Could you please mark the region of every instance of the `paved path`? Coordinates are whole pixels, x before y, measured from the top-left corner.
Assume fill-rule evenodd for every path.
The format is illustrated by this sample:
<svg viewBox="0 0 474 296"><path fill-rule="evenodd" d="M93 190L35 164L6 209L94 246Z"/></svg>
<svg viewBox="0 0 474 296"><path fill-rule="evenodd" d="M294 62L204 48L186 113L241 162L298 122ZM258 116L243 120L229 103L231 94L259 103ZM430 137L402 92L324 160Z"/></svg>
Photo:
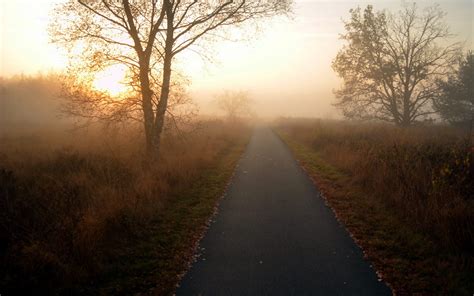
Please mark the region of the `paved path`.
<svg viewBox="0 0 474 296"><path fill-rule="evenodd" d="M236 174L219 208L219 212L200 246L204 249L201 256L185 277L176 295L391 295L390 291L383 282L379 282L374 271L363 257L361 250L357 247L344 228L340 226L330 209L326 207L317 190L311 181L298 165L286 145L268 128L257 128L237 169Z"/></svg>

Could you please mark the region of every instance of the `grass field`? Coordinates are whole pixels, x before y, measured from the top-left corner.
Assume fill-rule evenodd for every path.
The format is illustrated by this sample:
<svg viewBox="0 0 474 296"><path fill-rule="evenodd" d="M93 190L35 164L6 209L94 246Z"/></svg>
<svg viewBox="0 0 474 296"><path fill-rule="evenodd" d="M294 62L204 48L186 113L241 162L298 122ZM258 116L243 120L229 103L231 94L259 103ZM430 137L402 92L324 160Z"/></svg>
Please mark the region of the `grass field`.
<svg viewBox="0 0 474 296"><path fill-rule="evenodd" d="M164 138L162 152L158 166L151 166L145 161L137 143L141 135L125 132L131 139L123 139L120 132L107 132L103 130L83 132L65 136L49 132L10 137L4 134L0 151L0 204L2 208L0 220L1 264L1 278L2 294L40 293L83 294L110 294L151 293L161 295L171 295L180 276L192 258L194 244L201 234L232 174L235 165L248 139L249 127L231 126L219 121L208 121L198 130L183 137L169 132Z"/></svg>
<svg viewBox="0 0 474 296"><path fill-rule="evenodd" d="M471 295L474 290L474 262L473 258L474 242L474 176L473 153L466 131L445 127L417 127L403 129L381 124L358 124L346 122L311 120L280 120L275 128L314 180L337 215L361 246L383 277L396 291L398 295L455 295Z"/></svg>

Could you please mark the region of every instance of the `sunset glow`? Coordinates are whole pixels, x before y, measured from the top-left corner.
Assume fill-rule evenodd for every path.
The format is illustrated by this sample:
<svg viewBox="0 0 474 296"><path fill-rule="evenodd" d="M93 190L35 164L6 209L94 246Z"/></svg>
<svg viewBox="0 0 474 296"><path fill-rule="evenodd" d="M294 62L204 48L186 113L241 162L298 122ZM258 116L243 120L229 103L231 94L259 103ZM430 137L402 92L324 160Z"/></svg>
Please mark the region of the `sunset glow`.
<svg viewBox="0 0 474 296"><path fill-rule="evenodd" d="M255 99L255 107L261 116L294 115L331 117L337 114L332 104L334 97L332 90L339 86L340 80L331 68L331 63L342 43L338 36L345 31L341 19L347 19L351 8L373 4L376 9L387 9L395 12L399 7L400 1L377 0L372 2L351 0L341 1L315 0L296 0L292 19L280 18L268 20L257 34L242 36L243 42L226 41L210 44L211 51L199 51L214 62L209 63L193 51L184 52L176 62L174 70L186 75L192 81L189 90L191 95L206 113L216 112L212 97L224 89L242 89L251 92ZM0 63L0 76L9 76L21 73L30 74L40 71L63 70L67 64L67 56L53 44L49 44L47 29L52 8L63 0L15 1L0 0L0 19L2 19L2 32L4 43L0 40L2 56ZM447 14L446 19L458 40L465 43L467 48L472 48L472 1L467 0L443 1L438 1L441 7ZM113 95L119 94L125 90L120 81L123 77L123 72L107 69L104 74L98 74L94 84L97 89L106 90ZM424 0L418 4L423 7L433 2ZM290 96L293 104L287 103ZM277 90L276 86L285 86ZM34 51L30 44L35 44Z"/></svg>
<svg viewBox="0 0 474 296"><path fill-rule="evenodd" d="M474 222L474 0L19 0L0 0L0 279L0 295L217 295L474 295Z"/></svg>
<svg viewBox="0 0 474 296"><path fill-rule="evenodd" d="M127 92L128 88L124 82L126 75L126 67L118 65L114 65L109 67L102 71L96 74L96 76L93 82L93 87L97 90L106 92L110 94L111 96L116 97Z"/></svg>

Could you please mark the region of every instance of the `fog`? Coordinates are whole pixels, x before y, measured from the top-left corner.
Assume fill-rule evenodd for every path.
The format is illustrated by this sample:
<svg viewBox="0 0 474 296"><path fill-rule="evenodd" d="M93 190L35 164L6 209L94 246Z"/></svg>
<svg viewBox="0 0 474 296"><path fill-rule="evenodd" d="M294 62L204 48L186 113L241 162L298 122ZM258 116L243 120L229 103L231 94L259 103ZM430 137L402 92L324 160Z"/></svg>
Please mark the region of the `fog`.
<svg viewBox="0 0 474 296"><path fill-rule="evenodd" d="M31 130L58 128L58 123L65 124L66 120L60 118L60 101L59 96L61 85L56 75L51 74L49 75L43 75L27 76L21 75L0 79L0 134Z"/></svg>
<svg viewBox="0 0 474 296"><path fill-rule="evenodd" d="M79 295L170 295L221 294L250 295L297 294L392 295L470 295L474 289L472 280L474 251L474 92L473 0L441 0L437 8L432 0L420 0L415 6L403 1L311 0L134 0L0 0L0 263L0 295Z"/></svg>
<svg viewBox="0 0 474 296"><path fill-rule="evenodd" d="M295 116L341 118L340 113L332 105L335 98L332 90L339 88L341 82L330 66L343 44L339 37L344 31L343 20L348 20L350 8L364 7L370 4L376 9L385 9L394 13L400 9L402 1L340 1L304 0L296 2L292 16L288 19L284 18L273 19L265 24L260 32L251 41L237 42L226 42L214 46L217 56L215 64L194 62L186 67L192 78L191 92L207 108L213 108L205 98L211 96L218 88L249 90L254 100L257 113L262 116ZM455 37L453 39L465 43L465 49L473 48L473 1L416 1L421 9L437 2L446 13L446 21Z"/></svg>
<svg viewBox="0 0 474 296"><path fill-rule="evenodd" d="M340 80L331 68L332 61L343 44L339 37L344 31L342 20L349 17L349 9L373 3L375 9L399 10L401 1L343 1L301 0L296 2L290 17L280 17L261 23L256 31L254 27L236 31L231 35L236 41L221 41L213 43L203 51L185 53L176 64L175 68L187 76L190 82L188 89L190 95L199 106L201 113L209 115L218 114L214 101L215 94L225 89L248 91L254 102L253 106L257 114L262 117L277 116L294 116L339 118L340 114L332 105L334 101L333 90L339 87ZM47 31L50 10L57 1L50 0L34 1L11 1L1 0L1 33L0 76L6 77L22 73L31 74L52 70L62 71L68 62L65 53L49 43ZM472 48L472 27L473 3L467 0L438 1L442 9L447 13L446 20L457 39L465 43L466 48ZM434 1L417 1L420 7L431 5Z"/></svg>

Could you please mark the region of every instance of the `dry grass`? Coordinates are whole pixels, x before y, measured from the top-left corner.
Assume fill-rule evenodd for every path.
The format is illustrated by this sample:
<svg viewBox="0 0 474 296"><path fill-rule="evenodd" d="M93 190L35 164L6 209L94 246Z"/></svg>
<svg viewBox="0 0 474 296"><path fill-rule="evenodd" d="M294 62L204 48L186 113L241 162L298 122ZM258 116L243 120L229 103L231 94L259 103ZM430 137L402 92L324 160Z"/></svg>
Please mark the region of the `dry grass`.
<svg viewBox="0 0 474 296"><path fill-rule="evenodd" d="M433 295L472 294L472 278L474 271L473 251L474 247L474 156L467 132L449 127L437 126L417 127L402 129L383 124L369 124L334 121L308 120L280 120L277 129L315 180L339 218L351 232L386 280L395 288L398 295Z"/></svg>
<svg viewBox="0 0 474 296"><path fill-rule="evenodd" d="M311 147L320 153L323 158L339 169L353 176L352 181L363 186L366 190L383 199L386 203L395 208L402 217L447 247L465 251L474 251L474 213L473 209L474 175L473 153L464 132L447 127L414 127L410 129L403 129L381 124L352 124L345 122L327 122L323 121L307 122L296 121L287 126L286 130L292 138Z"/></svg>
<svg viewBox="0 0 474 296"><path fill-rule="evenodd" d="M77 286L98 276L117 255L117 250L133 241L141 231L157 223L157 219L167 210L166 206L175 193L192 186L202 173L220 161L229 147L243 145L248 134L246 128L241 126L230 126L218 121L209 121L199 130L183 138L171 133L165 136L159 164L153 167L144 161L143 154L139 149L140 134L133 131L108 132L101 129L64 136L60 133L13 136L3 135L0 148L0 221L1 287L16 294L20 291L27 292L37 289L48 291Z"/></svg>

